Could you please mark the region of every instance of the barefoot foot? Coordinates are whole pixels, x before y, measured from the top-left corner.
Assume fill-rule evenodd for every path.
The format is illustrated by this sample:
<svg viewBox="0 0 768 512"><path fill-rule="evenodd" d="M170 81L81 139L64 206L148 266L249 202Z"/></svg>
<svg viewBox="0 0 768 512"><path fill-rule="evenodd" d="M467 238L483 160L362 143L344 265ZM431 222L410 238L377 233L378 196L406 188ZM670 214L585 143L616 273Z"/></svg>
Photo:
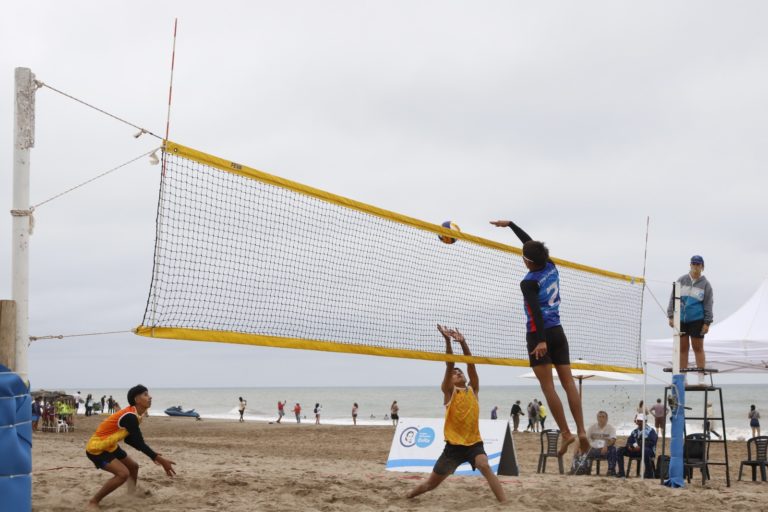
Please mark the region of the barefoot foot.
<svg viewBox="0 0 768 512"><path fill-rule="evenodd" d="M578 436L579 440L579 444L580 452L584 454L588 453L591 446L589 439L585 433Z"/></svg>
<svg viewBox="0 0 768 512"><path fill-rule="evenodd" d="M560 448L558 451L558 457L564 456L567 452L568 448L576 439L572 433L568 432L569 433L563 433L562 436L563 440Z"/></svg>

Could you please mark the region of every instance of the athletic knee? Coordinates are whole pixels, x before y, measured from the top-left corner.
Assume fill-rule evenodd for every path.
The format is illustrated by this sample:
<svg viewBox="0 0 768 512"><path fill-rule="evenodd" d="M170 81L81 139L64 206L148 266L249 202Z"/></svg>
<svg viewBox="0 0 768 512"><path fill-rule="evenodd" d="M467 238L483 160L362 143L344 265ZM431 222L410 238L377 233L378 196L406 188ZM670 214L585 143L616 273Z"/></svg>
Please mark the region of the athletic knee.
<svg viewBox="0 0 768 512"><path fill-rule="evenodd" d="M118 480L121 484L126 482L129 478L130 477L130 473L127 468L123 468L119 470L114 472L114 478Z"/></svg>
<svg viewBox="0 0 768 512"><path fill-rule="evenodd" d="M490 470L490 466L488 461L486 460L476 460L475 465L476 469L482 473L484 473Z"/></svg>

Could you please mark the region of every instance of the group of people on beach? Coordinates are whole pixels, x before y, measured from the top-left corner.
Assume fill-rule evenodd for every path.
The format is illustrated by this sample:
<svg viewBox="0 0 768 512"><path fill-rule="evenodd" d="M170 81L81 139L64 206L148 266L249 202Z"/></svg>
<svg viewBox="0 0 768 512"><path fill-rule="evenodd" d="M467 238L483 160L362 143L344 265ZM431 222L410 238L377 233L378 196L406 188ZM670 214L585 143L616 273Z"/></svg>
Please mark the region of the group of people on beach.
<svg viewBox="0 0 768 512"><path fill-rule="evenodd" d="M490 221L493 226L511 229L522 243L522 260L528 271L520 283L526 314L526 341L530 364L537 378L549 409L560 432L561 442L558 455L563 457L574 444L573 473L584 472L591 449L597 448L585 428L580 395L572 376L568 341L560 320L559 307L561 303L559 273L544 243L534 240L521 228L509 220ZM479 378L474 363L467 363L466 374L451 361L446 361L441 387L445 409L444 434L446 444L429 477L406 495L411 498L436 488L463 463L468 463L483 475L498 501L506 501L505 492L489 464L479 429ZM117 445L122 440L146 454L170 476L174 476L173 462L150 449L143 441L139 425L151 402L147 388L139 384L128 392L129 406L113 414L101 424L87 445L86 454L96 467L113 475L88 503L95 507L107 495L128 481L129 490L135 489L139 465ZM704 266L703 258L695 255L691 260L691 272L680 279L683 286L683 311L681 329L685 334L681 346L681 367L687 367L689 337L696 357L697 368L704 368L703 339L712 321L712 288L701 274ZM437 324L437 329L444 339L446 354L453 355L453 342L459 345L464 356L472 357L468 342L459 329ZM565 392L568 405L576 427L574 434L568 426L563 405L556 391L552 371L553 366ZM637 415L639 433L624 453L639 449L637 440L645 437L645 446L649 444L650 434L643 415ZM547 415L542 403L538 403L535 415L543 427ZM395 425L399 413L394 402L390 415ZM284 400L278 408L278 423L283 417ZM240 421L247 403L240 397ZM320 403L314 409L317 425L320 421ZM300 405L296 403L296 420L300 422ZM356 423L357 407L353 405L353 419ZM598 427L604 417L598 412ZM619 468L623 474L623 455ZM529 411L529 429L532 415Z"/></svg>

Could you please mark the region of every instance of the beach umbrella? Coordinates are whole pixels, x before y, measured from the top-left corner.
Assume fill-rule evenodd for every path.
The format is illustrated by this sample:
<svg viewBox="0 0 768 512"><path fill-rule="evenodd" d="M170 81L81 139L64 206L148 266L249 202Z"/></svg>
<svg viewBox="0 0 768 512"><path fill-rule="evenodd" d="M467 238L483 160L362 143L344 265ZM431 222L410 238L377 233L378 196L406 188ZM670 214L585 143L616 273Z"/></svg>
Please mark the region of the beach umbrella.
<svg viewBox="0 0 768 512"><path fill-rule="evenodd" d="M582 385L584 380L601 381L630 382L635 382L636 378L629 374L608 371L590 370L571 368L571 372L575 380L578 381L580 397L582 393ZM520 376L521 378L536 379L535 372L530 372ZM555 368L552 368L553 379L558 380L559 378ZM585 361L579 359L578 363L585 364Z"/></svg>

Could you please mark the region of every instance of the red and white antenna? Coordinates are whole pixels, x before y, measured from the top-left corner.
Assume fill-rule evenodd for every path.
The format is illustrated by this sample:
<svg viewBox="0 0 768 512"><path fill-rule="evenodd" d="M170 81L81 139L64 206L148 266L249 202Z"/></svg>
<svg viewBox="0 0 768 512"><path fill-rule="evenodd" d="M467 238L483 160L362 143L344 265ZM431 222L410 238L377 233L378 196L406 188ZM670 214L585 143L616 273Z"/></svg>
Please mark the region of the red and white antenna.
<svg viewBox="0 0 768 512"><path fill-rule="evenodd" d="M171 66L170 79L168 99L168 105L166 127L165 140L168 140L169 136L170 118L172 98L173 78L175 59L176 36L177 34L177 23L178 19L176 17L174 21L173 40L173 44Z"/></svg>

